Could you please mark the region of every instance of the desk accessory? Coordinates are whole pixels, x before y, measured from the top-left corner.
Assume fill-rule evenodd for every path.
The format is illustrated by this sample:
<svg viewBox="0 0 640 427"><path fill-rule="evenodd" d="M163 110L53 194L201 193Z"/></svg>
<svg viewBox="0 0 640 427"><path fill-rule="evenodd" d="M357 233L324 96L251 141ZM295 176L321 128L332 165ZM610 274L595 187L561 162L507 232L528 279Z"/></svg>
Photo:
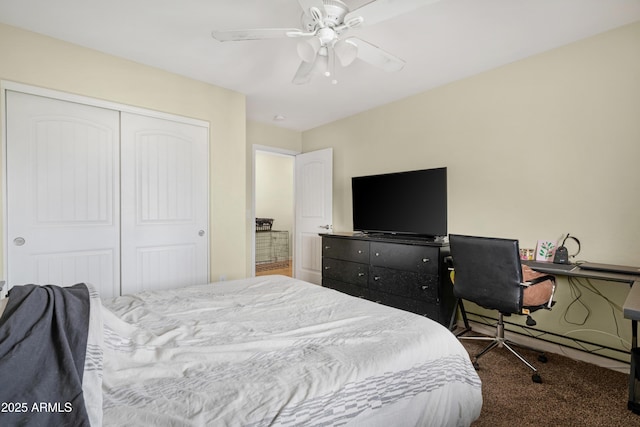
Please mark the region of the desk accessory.
<svg viewBox="0 0 640 427"><path fill-rule="evenodd" d="M548 240L539 240L537 244L535 261L545 261L549 262L552 261L556 247L557 242L552 241Z"/></svg>
<svg viewBox="0 0 640 427"><path fill-rule="evenodd" d="M565 237L560 246L556 249L555 254L553 259L553 263L560 264L569 264L569 258L574 257L579 254L580 250L580 241L576 238L567 233L566 237ZM571 239L577 243L578 247L577 251L574 255L569 255L567 247L565 245L566 239Z"/></svg>

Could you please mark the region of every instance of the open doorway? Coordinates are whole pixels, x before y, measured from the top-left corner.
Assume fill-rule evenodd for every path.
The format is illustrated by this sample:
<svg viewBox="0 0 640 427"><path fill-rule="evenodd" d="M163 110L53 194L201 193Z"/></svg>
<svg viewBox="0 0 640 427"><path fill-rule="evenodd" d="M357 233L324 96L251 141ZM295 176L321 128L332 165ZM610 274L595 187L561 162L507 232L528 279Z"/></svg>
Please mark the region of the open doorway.
<svg viewBox="0 0 640 427"><path fill-rule="evenodd" d="M254 149L254 215L256 219L254 244L255 276L274 274L280 274L293 277L293 243L295 218L294 181L295 155L267 149Z"/></svg>

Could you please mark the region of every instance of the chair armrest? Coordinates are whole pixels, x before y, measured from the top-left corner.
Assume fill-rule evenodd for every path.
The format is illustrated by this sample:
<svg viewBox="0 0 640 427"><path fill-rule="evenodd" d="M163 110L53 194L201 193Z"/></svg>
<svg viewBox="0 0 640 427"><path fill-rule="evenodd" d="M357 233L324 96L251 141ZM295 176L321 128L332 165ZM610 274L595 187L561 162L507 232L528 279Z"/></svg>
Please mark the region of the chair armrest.
<svg viewBox="0 0 640 427"><path fill-rule="evenodd" d="M544 276L537 277L531 280L525 282L521 282L520 285L524 288L530 288L540 283L549 281L551 284L551 291L547 301L545 296L546 303L539 305L534 305L534 307L551 309L554 302L553 299L555 294L556 286L556 280L555 276L549 275L542 275ZM533 305L525 305L530 307Z"/></svg>

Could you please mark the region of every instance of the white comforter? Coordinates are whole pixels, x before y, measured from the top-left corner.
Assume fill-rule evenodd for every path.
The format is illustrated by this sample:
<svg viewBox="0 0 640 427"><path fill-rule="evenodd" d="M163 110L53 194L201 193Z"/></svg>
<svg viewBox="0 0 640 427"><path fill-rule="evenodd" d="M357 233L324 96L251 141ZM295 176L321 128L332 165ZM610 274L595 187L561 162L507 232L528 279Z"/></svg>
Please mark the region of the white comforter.
<svg viewBox="0 0 640 427"><path fill-rule="evenodd" d="M479 416L482 402L480 381L463 347L447 329L426 318L342 294L329 289L281 276L270 276L120 297L103 303L104 343L103 420L105 426L139 425L150 426L293 426L390 425L467 426Z"/></svg>

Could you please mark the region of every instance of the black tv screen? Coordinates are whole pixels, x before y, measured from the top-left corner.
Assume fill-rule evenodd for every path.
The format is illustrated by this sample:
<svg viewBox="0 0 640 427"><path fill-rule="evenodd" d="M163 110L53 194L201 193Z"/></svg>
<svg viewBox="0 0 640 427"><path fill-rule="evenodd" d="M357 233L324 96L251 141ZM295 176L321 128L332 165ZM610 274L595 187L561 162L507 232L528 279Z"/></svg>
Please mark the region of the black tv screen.
<svg viewBox="0 0 640 427"><path fill-rule="evenodd" d="M356 177L352 177L353 226L356 231L388 233L395 234L409 234L430 237L447 236L447 169L439 168Z"/></svg>

